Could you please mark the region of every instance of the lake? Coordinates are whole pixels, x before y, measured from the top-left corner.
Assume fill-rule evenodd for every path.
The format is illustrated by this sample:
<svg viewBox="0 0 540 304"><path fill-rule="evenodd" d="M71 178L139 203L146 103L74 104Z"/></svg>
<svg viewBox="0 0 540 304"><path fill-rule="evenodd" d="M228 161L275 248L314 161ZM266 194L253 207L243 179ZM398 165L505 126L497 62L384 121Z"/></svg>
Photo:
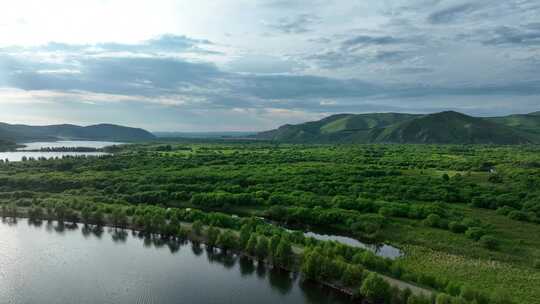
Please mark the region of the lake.
<svg viewBox="0 0 540 304"><path fill-rule="evenodd" d="M64 156L96 156L105 155L108 153L100 152L50 152L34 151L44 148L78 147L83 147L99 149L103 148L107 146L122 144L123 143L100 141L57 141L55 142L39 142L23 143L24 147L12 152L0 152L0 159L3 160L7 159L10 161L21 161L23 157L32 158L36 159L41 157L50 158L61 158ZM33 151L27 151L29 150L35 150Z"/></svg>
<svg viewBox="0 0 540 304"><path fill-rule="evenodd" d="M169 242L158 239L144 238L135 232L127 230L122 231L109 228L98 230L86 228L82 225L68 228L55 222L44 222L38 226L31 224L24 218L15 223L5 220L0 223L0 298L4 303L55 303L59 304L84 303L187 303L195 304L226 303L244 304L297 303L352 303L347 297L313 283L305 282L297 276L268 268L262 263L255 263L247 259L206 249L202 244Z"/></svg>
<svg viewBox="0 0 540 304"><path fill-rule="evenodd" d="M39 150L43 148L50 148L73 147L83 147L99 149L109 146L123 144L118 142L98 141L56 141L54 142L38 142L22 143L25 147L17 149L18 151L33 150Z"/></svg>

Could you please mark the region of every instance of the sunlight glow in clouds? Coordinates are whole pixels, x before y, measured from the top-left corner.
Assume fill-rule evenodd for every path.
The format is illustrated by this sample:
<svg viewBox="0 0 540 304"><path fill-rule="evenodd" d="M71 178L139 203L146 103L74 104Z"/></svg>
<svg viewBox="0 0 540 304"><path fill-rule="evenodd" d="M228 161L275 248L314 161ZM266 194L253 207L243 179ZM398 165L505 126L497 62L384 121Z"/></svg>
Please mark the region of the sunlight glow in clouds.
<svg viewBox="0 0 540 304"><path fill-rule="evenodd" d="M70 1L6 0L0 13L0 121L47 124L60 122L79 123L112 122L144 127L155 130L198 131L231 130L265 130L286 123L296 123L342 112L396 111L421 113L451 109L478 115L493 115L540 111L540 4L533 0L412 0L380 1L296 0L173 1L109 0Z"/></svg>

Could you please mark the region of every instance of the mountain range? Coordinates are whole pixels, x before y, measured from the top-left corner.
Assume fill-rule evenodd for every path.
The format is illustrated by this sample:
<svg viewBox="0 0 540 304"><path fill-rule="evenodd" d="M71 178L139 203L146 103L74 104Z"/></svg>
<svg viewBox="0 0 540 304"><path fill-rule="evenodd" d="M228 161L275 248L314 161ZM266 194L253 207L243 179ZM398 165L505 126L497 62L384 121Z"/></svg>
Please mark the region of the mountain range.
<svg viewBox="0 0 540 304"><path fill-rule="evenodd" d="M152 140L156 137L146 130L110 124L100 124L88 126L80 126L67 124L43 126L34 126L15 124L0 123L0 141L7 142L49 141L62 140L87 140L110 141L117 141L128 142Z"/></svg>
<svg viewBox="0 0 540 304"><path fill-rule="evenodd" d="M410 143L433 144L519 144L540 143L540 112L512 115L500 117L475 117L452 111L446 111L432 114L380 113L358 114L338 114L327 117L318 121L308 122L296 125L285 125L273 130L258 133L254 138L279 142L300 143Z"/></svg>

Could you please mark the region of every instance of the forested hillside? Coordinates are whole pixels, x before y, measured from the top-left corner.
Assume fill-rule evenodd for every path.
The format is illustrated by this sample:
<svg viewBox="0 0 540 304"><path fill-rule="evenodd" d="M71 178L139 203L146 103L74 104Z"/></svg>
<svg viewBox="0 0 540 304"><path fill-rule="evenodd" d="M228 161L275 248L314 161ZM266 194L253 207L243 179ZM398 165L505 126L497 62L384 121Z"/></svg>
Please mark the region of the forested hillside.
<svg viewBox="0 0 540 304"><path fill-rule="evenodd" d="M438 144L523 144L540 142L540 121L539 116L533 114L525 115L514 115L505 117L485 118L474 117L452 111L424 115L391 113L355 114L340 114L331 116L318 121L305 123L297 125L285 125L277 129L259 133L256 138L280 142L299 143L409 143Z"/></svg>
<svg viewBox="0 0 540 304"><path fill-rule="evenodd" d="M4 140L18 142L42 140L44 141L61 140L90 140L113 141L145 141L155 139L154 135L142 129L121 126L109 124L102 124L89 126L85 127L67 124L59 125L40 126L16 125L0 123L0 140Z"/></svg>

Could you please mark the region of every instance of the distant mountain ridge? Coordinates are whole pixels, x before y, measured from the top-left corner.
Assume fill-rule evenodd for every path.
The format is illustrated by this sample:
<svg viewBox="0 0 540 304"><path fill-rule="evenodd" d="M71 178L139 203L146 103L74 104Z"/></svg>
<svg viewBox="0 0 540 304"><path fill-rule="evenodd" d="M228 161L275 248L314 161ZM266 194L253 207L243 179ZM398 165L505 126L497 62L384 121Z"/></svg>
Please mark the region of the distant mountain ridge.
<svg viewBox="0 0 540 304"><path fill-rule="evenodd" d="M68 124L41 126L34 126L15 124L0 123L0 140L11 142L18 142L42 140L87 140L110 141L124 141L128 142L152 140L156 137L151 133L143 129L122 126L111 124L100 124L88 126L80 126Z"/></svg>
<svg viewBox="0 0 540 304"><path fill-rule="evenodd" d="M285 125L273 130L258 133L255 137L259 139L295 143L397 143L442 144L517 144L540 143L540 112L512 116L480 118L453 111L430 114L380 113L358 114L336 114L320 120L296 125Z"/></svg>

